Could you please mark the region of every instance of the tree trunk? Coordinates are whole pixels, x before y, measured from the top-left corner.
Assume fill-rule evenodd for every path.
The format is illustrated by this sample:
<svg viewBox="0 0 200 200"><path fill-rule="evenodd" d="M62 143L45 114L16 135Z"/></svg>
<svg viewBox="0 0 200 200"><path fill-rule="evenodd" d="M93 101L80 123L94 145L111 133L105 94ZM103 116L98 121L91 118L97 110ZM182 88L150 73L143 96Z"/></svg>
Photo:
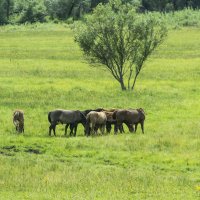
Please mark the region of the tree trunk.
<svg viewBox="0 0 200 200"><path fill-rule="evenodd" d="M69 10L67 18L68 16L69 18L72 14L72 12L74 8L75 4L74 0L71 2L71 6Z"/></svg>
<svg viewBox="0 0 200 200"><path fill-rule="evenodd" d="M9 19L10 13L10 0L7 0L6 4L7 2L6 7L6 11L7 19Z"/></svg>
<svg viewBox="0 0 200 200"><path fill-rule="evenodd" d="M128 79L128 90L130 90L130 83L132 75L133 70L131 68L130 71Z"/></svg>
<svg viewBox="0 0 200 200"><path fill-rule="evenodd" d="M121 87L122 90L126 90L126 87L125 87L123 78L120 78L120 82L119 80Z"/></svg>
<svg viewBox="0 0 200 200"><path fill-rule="evenodd" d="M134 90L135 85L137 77L139 73L136 73L133 84L131 88L131 90Z"/></svg>

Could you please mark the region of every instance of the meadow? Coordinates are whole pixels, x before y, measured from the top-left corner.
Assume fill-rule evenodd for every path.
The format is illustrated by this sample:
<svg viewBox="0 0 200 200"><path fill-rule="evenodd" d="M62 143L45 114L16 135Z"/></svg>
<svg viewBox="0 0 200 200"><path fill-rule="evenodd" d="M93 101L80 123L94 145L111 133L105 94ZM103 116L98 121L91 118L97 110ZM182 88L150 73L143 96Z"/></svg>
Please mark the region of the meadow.
<svg viewBox="0 0 200 200"><path fill-rule="evenodd" d="M199 199L200 195L200 131L200 42L199 38L200 28L182 28L170 30L167 39L153 54L148 60L137 81L135 91L121 91L120 86L105 69L92 67L85 61L79 48L74 41L72 32L68 25L42 24L22 26L10 26L0 27L0 145L0 200L36 200L66 200L70 199L85 200L90 199L101 200L121 200L146 199L151 200L170 199ZM57 137L48 137L48 130L49 124L47 118L48 112L56 108L73 109L81 110L98 107L109 108L136 108L141 107L146 111L145 130L143 135L139 126L136 134L130 134L126 128L125 134L113 134L95 137L85 137L83 133L83 127L79 125L76 138L64 137L64 125L57 126ZM24 135L17 134L12 123L12 113L17 107L25 111L25 131Z"/></svg>

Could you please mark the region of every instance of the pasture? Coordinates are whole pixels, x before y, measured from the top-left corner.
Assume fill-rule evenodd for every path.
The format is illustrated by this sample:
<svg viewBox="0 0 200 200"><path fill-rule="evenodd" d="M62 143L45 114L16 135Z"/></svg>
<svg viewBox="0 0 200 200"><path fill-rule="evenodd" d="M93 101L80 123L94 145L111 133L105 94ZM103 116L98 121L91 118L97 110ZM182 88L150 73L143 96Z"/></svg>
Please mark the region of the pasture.
<svg viewBox="0 0 200 200"><path fill-rule="evenodd" d="M72 31L67 25L36 24L27 26L14 26L0 27L0 145L0 200L12 199L19 200L25 199L30 200L52 200L56 199L63 200L87 200L146 199L150 200L161 199L199 199L200 195L200 95L200 28L183 28L170 31L167 39L148 60L137 81L134 92L122 92L119 85L105 69L90 67L84 60L78 46L74 43ZM57 126L57 137L48 137L48 130L49 124L47 118L48 111L58 108L83 110L97 107L110 108L135 108L142 107L147 113L144 125L145 133L143 135L139 126L136 134L129 133L127 129L125 134L114 135L112 130L110 135L85 138L83 131L83 127L79 124L76 138L64 137L64 125ZM25 111L25 131L24 135L17 134L12 121L12 113L17 108Z"/></svg>

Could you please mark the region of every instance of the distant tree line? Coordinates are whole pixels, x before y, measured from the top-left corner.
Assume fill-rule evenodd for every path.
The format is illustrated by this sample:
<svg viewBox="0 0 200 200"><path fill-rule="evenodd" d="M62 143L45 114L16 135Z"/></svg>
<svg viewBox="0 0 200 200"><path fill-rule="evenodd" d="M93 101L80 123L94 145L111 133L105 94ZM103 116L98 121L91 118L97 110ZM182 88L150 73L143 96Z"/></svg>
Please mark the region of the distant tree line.
<svg viewBox="0 0 200 200"><path fill-rule="evenodd" d="M23 23L30 22L28 23L41 22L45 22L51 20L66 20L70 18L74 20L81 18L84 14L90 12L100 3L108 3L109 0L0 0L0 24L5 24L9 23L13 24L18 23ZM163 12L180 10L186 7L190 7L195 9L200 7L200 0L123 0L124 3L128 2L138 7L140 11L159 11Z"/></svg>
<svg viewBox="0 0 200 200"><path fill-rule="evenodd" d="M190 7L191 8L196 9L200 8L200 1L198 0L142 0L141 3L142 8L146 10L153 11L174 11L179 10Z"/></svg>

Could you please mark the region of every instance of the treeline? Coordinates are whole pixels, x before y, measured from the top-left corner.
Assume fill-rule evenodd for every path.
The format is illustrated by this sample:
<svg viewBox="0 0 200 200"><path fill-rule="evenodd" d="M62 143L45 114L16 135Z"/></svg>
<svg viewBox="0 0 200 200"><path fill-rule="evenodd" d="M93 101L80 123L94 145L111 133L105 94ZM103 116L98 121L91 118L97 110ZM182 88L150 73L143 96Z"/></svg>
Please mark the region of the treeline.
<svg viewBox="0 0 200 200"><path fill-rule="evenodd" d="M41 22L54 21L56 22L60 20L75 20L80 18L86 13L90 12L100 3L106 3L110 0L0 0L0 24L9 24L7 23L13 24ZM200 0L121 0L125 3L129 3L137 6L140 12L151 11L157 11L166 12L180 10L184 8L189 7L195 9L200 8Z"/></svg>
<svg viewBox="0 0 200 200"><path fill-rule="evenodd" d="M141 5L142 9L152 11L156 11L165 12L181 10L185 8L191 8L196 9L200 8L200 1L198 0L142 0L141 3Z"/></svg>

